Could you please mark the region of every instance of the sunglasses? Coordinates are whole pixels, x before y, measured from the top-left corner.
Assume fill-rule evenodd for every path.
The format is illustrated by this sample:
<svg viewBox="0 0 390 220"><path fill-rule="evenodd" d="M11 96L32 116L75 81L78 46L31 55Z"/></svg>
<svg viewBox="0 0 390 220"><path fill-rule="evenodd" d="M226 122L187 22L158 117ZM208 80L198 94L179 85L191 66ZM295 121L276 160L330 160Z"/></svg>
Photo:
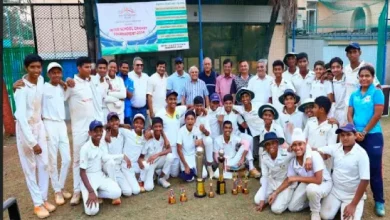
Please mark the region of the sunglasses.
<svg viewBox="0 0 390 220"><path fill-rule="evenodd" d="M145 65L143 64L136 64L136 66L140 66L143 67Z"/></svg>

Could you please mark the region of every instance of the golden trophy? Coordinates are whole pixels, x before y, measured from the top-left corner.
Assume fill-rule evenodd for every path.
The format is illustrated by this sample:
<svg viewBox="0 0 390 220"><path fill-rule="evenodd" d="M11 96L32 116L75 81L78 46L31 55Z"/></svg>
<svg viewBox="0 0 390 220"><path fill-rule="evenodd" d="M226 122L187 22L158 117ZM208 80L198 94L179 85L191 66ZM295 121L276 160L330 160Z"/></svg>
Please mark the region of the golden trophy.
<svg viewBox="0 0 390 220"><path fill-rule="evenodd" d="M242 181L240 177L237 181L237 192L240 193L241 193L243 188L242 187Z"/></svg>
<svg viewBox="0 0 390 220"><path fill-rule="evenodd" d="M213 191L213 185L211 181L210 182L209 186L209 190L208 197L210 198L214 198L215 195Z"/></svg>
<svg viewBox="0 0 390 220"><path fill-rule="evenodd" d="M224 172L224 166L225 160L224 155L224 151L221 149L219 152L218 163L219 161L218 167L219 173L219 177L217 183L217 194L222 195L222 194L226 194L226 183L225 183L223 174Z"/></svg>
<svg viewBox="0 0 390 220"><path fill-rule="evenodd" d="M187 202L188 201L185 190L182 188L181 187L180 201L181 202Z"/></svg>
<svg viewBox="0 0 390 220"><path fill-rule="evenodd" d="M237 195L238 194L237 189L237 174L235 171L233 174L233 182L232 193L233 195Z"/></svg>
<svg viewBox="0 0 390 220"><path fill-rule="evenodd" d="M173 189L170 189L169 194L168 203L171 204L175 204L176 202L176 201Z"/></svg>
<svg viewBox="0 0 390 220"><path fill-rule="evenodd" d="M248 176L246 176L244 180L244 185L242 191L243 194L248 194L249 193L248 186Z"/></svg>
<svg viewBox="0 0 390 220"><path fill-rule="evenodd" d="M205 184L203 178L202 179L203 167L203 163L204 151L202 147L197 147L196 150L196 157L195 155L196 161L197 176L196 181L196 191L194 194L194 196L198 198L202 198L206 196L205 188Z"/></svg>

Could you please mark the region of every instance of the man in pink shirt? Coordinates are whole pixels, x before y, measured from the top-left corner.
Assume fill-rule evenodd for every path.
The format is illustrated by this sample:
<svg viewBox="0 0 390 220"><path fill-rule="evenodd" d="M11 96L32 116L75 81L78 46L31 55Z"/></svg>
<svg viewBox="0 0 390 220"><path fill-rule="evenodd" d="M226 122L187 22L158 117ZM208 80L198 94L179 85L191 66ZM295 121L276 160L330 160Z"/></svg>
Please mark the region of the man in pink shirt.
<svg viewBox="0 0 390 220"><path fill-rule="evenodd" d="M226 94L230 94L230 90L232 82L235 76L233 75L232 70L233 62L229 59L225 59L223 62L223 71L224 73L217 77L216 82L216 91L221 99L220 101L220 105L224 104L222 102L223 98Z"/></svg>

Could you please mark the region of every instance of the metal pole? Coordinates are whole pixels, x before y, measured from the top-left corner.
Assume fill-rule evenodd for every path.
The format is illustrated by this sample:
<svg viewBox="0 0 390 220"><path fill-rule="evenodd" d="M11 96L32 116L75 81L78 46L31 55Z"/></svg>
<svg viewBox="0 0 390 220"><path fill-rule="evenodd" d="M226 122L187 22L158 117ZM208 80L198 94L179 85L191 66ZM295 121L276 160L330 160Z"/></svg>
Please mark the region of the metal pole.
<svg viewBox="0 0 390 220"><path fill-rule="evenodd" d="M292 30L292 52L295 52L295 37L296 33L295 26L295 21L294 19Z"/></svg>
<svg viewBox="0 0 390 220"><path fill-rule="evenodd" d="M36 32L36 28L35 21L36 23L34 9L34 5L32 5L30 6L31 14L32 25L33 33L34 43L35 49L35 53L38 54L37 36Z"/></svg>
<svg viewBox="0 0 390 220"><path fill-rule="evenodd" d="M94 11L95 11L96 19L96 27L95 31L96 29L97 43L98 45L97 46L98 50L97 51L98 58L101 58L102 56L101 48L100 35L100 30L99 21L98 12L97 8L98 0L96 0Z"/></svg>
<svg viewBox="0 0 390 220"><path fill-rule="evenodd" d="M202 13L201 0L198 0L198 10L199 28L199 50L200 48L199 55L199 64L200 70L202 73L203 69L203 64L202 66L203 58L203 47L202 24Z"/></svg>
<svg viewBox="0 0 390 220"><path fill-rule="evenodd" d="M385 9L386 11L385 16L385 34L384 55L383 59L384 59L383 65L382 84L386 84L386 74L387 76L386 67L386 63L387 51L387 47L388 29L388 19L389 21L388 14L389 0L386 0L385 5Z"/></svg>

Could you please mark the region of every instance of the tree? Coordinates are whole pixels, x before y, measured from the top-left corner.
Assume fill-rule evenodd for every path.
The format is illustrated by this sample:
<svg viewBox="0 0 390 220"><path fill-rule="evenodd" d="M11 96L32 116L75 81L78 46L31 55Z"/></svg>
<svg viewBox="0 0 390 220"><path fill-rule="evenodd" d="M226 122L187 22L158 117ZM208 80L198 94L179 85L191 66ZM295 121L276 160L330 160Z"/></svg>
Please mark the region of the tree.
<svg viewBox="0 0 390 220"><path fill-rule="evenodd" d="M268 24L265 36L265 43L263 44L263 48L259 51L261 51L260 57L263 58L267 58L268 60L269 52L274 32L275 27L279 16L280 10L282 10L282 23L284 26L284 32L288 35L291 30L290 28L291 24L296 21L295 20L297 15L297 1L295 0L270 0L272 4L272 10L269 24Z"/></svg>

